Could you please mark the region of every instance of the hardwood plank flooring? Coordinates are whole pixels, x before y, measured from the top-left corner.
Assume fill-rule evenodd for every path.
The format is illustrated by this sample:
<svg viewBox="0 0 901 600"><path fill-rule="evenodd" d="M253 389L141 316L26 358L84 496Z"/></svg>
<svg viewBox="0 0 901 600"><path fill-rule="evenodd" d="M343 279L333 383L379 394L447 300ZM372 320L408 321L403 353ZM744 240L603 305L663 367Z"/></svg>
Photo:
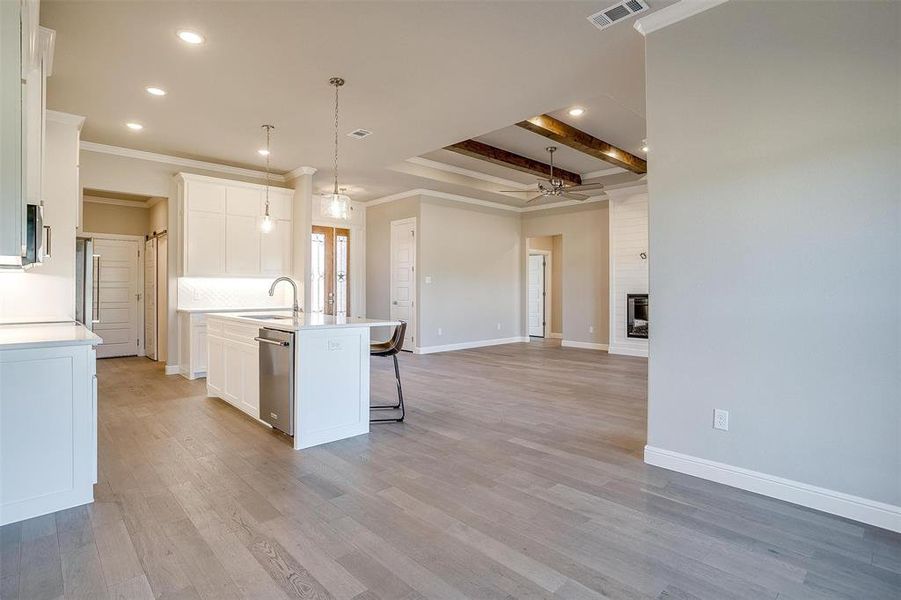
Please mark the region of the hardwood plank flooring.
<svg viewBox="0 0 901 600"><path fill-rule="evenodd" d="M901 536L757 495L645 465L646 360L566 347L547 341L421 356L400 356L408 414L406 423L373 425L371 434L295 453L286 440L221 401L205 396L205 382L164 375L162 365L138 357L99 361L99 479L93 504L0 528L0 596L3 600L199 598L382 600L459 599L799 599L806 598L901 599ZM393 372L390 360L372 359L373 402L393 402Z"/></svg>

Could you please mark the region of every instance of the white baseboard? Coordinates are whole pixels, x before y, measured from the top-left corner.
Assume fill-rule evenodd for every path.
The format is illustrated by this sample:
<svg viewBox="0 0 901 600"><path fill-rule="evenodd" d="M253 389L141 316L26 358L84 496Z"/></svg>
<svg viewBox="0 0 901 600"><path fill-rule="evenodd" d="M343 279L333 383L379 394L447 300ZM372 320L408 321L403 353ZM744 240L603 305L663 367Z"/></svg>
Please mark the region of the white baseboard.
<svg viewBox="0 0 901 600"><path fill-rule="evenodd" d="M633 356L643 357L648 358L648 348L634 348L615 345L611 345L607 351L611 354Z"/></svg>
<svg viewBox="0 0 901 600"><path fill-rule="evenodd" d="M554 339L562 339L562 333L558 333L552 332L548 335L549 338Z"/></svg>
<svg viewBox="0 0 901 600"><path fill-rule="evenodd" d="M180 366L178 365L168 365L168 363L165 367L165 374L168 375L176 375L180 374Z"/></svg>
<svg viewBox="0 0 901 600"><path fill-rule="evenodd" d="M562 347L568 347L586 349L599 350L608 351L608 345L606 344L593 343L573 341L569 340L563 340L561 344Z"/></svg>
<svg viewBox="0 0 901 600"><path fill-rule="evenodd" d="M644 461L649 464L756 493L897 532L901 532L901 507L795 481L726 464L645 445Z"/></svg>
<svg viewBox="0 0 901 600"><path fill-rule="evenodd" d="M443 345L438 346L418 347L414 348L414 354L426 354L484 347L514 343L530 342L528 337L513 337L509 338L503 338Z"/></svg>

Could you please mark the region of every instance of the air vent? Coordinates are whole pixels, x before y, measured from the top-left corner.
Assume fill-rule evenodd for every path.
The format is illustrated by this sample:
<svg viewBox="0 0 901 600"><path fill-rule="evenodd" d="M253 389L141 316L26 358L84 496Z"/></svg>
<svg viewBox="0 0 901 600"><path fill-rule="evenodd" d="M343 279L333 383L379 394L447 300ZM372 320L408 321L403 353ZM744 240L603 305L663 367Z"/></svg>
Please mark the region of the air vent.
<svg viewBox="0 0 901 600"><path fill-rule="evenodd" d="M635 14L648 10L648 5L642 0L625 0L625 1L591 15L587 19L601 31L614 24Z"/></svg>
<svg viewBox="0 0 901 600"><path fill-rule="evenodd" d="M369 130L363 129L357 129L347 134L350 137L357 139L361 139L366 137L372 134L373 132Z"/></svg>

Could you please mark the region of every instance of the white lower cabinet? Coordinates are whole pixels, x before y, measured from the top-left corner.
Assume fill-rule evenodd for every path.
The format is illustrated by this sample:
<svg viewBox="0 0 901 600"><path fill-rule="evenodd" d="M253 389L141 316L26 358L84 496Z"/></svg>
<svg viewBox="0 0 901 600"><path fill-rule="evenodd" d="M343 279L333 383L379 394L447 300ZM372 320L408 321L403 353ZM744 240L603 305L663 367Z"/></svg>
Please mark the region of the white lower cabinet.
<svg viewBox="0 0 901 600"><path fill-rule="evenodd" d="M259 419L259 380L258 343L254 339L258 333L258 327L235 323L229 323L213 318L208 320L206 337L208 346L209 368L207 374L207 389L208 395L221 398L253 417Z"/></svg>
<svg viewBox="0 0 901 600"><path fill-rule="evenodd" d="M179 325L180 333L179 370L181 375L191 380L207 376L207 366L206 313L180 312Z"/></svg>
<svg viewBox="0 0 901 600"><path fill-rule="evenodd" d="M93 485L97 480L97 396L95 352L91 345L68 345L52 347L0 350L0 526L93 501Z"/></svg>

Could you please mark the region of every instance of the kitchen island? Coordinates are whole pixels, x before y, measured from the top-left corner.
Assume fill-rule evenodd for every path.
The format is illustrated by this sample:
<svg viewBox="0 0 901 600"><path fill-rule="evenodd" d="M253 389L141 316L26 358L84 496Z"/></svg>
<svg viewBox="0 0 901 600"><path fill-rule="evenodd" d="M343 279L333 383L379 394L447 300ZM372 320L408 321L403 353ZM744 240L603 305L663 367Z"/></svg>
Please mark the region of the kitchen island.
<svg viewBox="0 0 901 600"><path fill-rule="evenodd" d="M295 318L289 310L263 313L257 312L209 314L207 318L207 394L220 398L265 424L280 416L260 413L260 330L271 330L293 334L293 345L290 388L293 393L293 447L300 449L369 433L369 356L370 328L395 326L393 321L337 317L317 313L300 315Z"/></svg>

